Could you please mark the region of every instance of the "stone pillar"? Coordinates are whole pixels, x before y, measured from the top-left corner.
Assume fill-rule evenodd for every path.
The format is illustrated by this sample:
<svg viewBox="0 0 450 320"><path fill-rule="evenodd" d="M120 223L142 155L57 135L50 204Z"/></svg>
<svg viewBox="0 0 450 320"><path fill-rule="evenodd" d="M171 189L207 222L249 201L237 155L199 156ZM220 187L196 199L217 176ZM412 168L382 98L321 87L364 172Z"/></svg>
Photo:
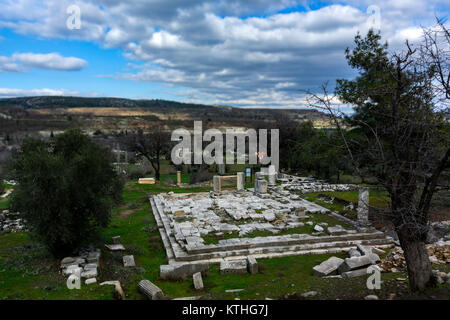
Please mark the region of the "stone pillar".
<svg viewBox="0 0 450 320"><path fill-rule="evenodd" d="M357 210L357 218L359 223L363 225L368 225L369 223L369 190L367 187L363 187L359 189L358 205Z"/></svg>
<svg viewBox="0 0 450 320"><path fill-rule="evenodd" d="M177 171L177 185L180 186L181 184L181 171Z"/></svg>
<svg viewBox="0 0 450 320"><path fill-rule="evenodd" d="M272 186L276 185L276 175L275 173L273 174L269 174L269 185Z"/></svg>
<svg viewBox="0 0 450 320"><path fill-rule="evenodd" d="M261 172L257 172L255 175L255 185L254 189L255 193L267 193L267 182L264 177L264 176Z"/></svg>
<svg viewBox="0 0 450 320"><path fill-rule="evenodd" d="M244 172L238 172L237 175L237 191L241 191L244 190L244 182L245 176Z"/></svg>
<svg viewBox="0 0 450 320"><path fill-rule="evenodd" d="M220 175L224 175L225 173L225 164L219 164L217 165L218 167L218 171Z"/></svg>
<svg viewBox="0 0 450 320"><path fill-rule="evenodd" d="M258 181L260 180L261 174L260 172L256 172L255 175L254 187L254 191L257 192L258 188Z"/></svg>
<svg viewBox="0 0 450 320"><path fill-rule="evenodd" d="M213 176L213 188L214 192L220 192L221 190L221 177L219 176Z"/></svg>

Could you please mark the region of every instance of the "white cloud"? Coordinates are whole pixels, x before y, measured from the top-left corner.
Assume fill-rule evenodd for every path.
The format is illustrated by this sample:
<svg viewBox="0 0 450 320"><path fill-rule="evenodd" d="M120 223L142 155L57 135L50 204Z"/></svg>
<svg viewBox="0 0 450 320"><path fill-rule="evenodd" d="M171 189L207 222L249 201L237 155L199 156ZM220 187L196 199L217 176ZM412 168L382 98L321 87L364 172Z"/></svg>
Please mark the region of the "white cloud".
<svg viewBox="0 0 450 320"><path fill-rule="evenodd" d="M311 10L308 1L282 0L199 0L195 1L175 0L160 0L127 2L116 0L79 0L74 3L80 6L82 26L80 30L69 30L66 26L66 9L74 0L55 0L41 1L21 0L0 2L0 27L7 27L18 33L49 38L77 39L96 42L105 47L122 49L125 57L138 63L131 70L122 74L109 75L113 78L163 83L171 87L181 86L190 90L188 98L243 105L292 106L304 103L300 90L317 88L324 82L355 75L344 59L344 48L353 45L353 39L357 32L366 33L370 16L366 13L368 6L375 5L380 9L381 33L394 49L402 46L405 39L416 40L420 34L420 26L428 26L434 23L436 13L448 12L449 4L443 0L401 0L397 1L363 0L334 1L323 8ZM51 68L59 70L76 70L85 66L78 58L42 57L31 56L19 61L0 61L0 72L8 70L17 72L29 67ZM297 6L304 5L306 12L277 13L279 10Z"/></svg>
<svg viewBox="0 0 450 320"><path fill-rule="evenodd" d="M72 91L64 89L50 89L46 88L38 89L30 89L4 88L0 88L0 97L5 98L9 97L28 96L44 96L48 95L59 96L76 96L80 94L76 91Z"/></svg>
<svg viewBox="0 0 450 320"><path fill-rule="evenodd" d="M87 66L87 62L82 59L74 57L64 57L57 53L38 54L36 53L15 53L10 57L0 56L0 72L23 72L27 68L32 68L47 69L65 71L74 71L79 70Z"/></svg>

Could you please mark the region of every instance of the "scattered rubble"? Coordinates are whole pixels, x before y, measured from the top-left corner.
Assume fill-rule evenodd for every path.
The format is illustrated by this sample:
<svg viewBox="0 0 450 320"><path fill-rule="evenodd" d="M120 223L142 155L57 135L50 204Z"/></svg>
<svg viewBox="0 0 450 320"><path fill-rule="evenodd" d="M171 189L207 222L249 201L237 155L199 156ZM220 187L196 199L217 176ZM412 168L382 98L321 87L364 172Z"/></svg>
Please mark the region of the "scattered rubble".
<svg viewBox="0 0 450 320"><path fill-rule="evenodd" d="M300 191L303 193L317 192L340 191L349 191L356 190L359 186L348 184L329 184L322 180L316 180L311 178L303 177L298 177L285 174L283 175L279 175L278 181L281 182L281 187L287 190L294 191Z"/></svg>
<svg viewBox="0 0 450 320"><path fill-rule="evenodd" d="M25 227L25 222L21 217L20 219L20 214L15 212L11 212L8 210L3 210L0 214L0 233L9 233L22 232L27 231Z"/></svg>
<svg viewBox="0 0 450 320"><path fill-rule="evenodd" d="M396 247L389 252L385 259L383 259L379 266L384 272L391 272L406 271L406 265L404 256L401 247ZM431 264L443 264L447 263L450 259L450 241L439 241L432 244L426 245Z"/></svg>
<svg viewBox="0 0 450 320"><path fill-rule="evenodd" d="M85 284L91 284L97 282L96 278L98 275L98 269L100 261L101 253L100 249L96 248L89 247L80 250L79 255L74 257L66 257L62 259L60 265L61 273L65 276L70 276L72 273L82 278L86 279Z"/></svg>
<svg viewBox="0 0 450 320"><path fill-rule="evenodd" d="M427 237L426 243L429 244L434 243L440 241L449 241L450 239L450 221L441 221L439 222L434 222L430 223L430 227L428 232Z"/></svg>

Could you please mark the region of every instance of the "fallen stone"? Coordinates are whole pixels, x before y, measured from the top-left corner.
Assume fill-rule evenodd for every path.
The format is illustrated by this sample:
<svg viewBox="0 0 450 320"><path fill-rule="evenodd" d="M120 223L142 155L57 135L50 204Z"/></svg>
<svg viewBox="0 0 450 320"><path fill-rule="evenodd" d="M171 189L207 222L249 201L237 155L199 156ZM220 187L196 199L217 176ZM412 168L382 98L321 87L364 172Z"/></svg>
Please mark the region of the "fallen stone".
<svg viewBox="0 0 450 320"><path fill-rule="evenodd" d="M439 261L436 256L429 256L429 259L432 264L439 264Z"/></svg>
<svg viewBox="0 0 450 320"><path fill-rule="evenodd" d="M66 268L72 265L77 266L81 265L79 264L83 264L87 261L85 259L78 257L74 258L72 258L73 260L74 261L70 262L63 264L61 262L61 268Z"/></svg>
<svg viewBox="0 0 450 320"><path fill-rule="evenodd" d="M381 255L379 254L384 254L385 252L386 251L376 247L372 247L372 251L375 253Z"/></svg>
<svg viewBox="0 0 450 320"><path fill-rule="evenodd" d="M98 267L99 266L95 263L89 263L85 265L84 268L85 271L91 269L97 269Z"/></svg>
<svg viewBox="0 0 450 320"><path fill-rule="evenodd" d="M115 244L111 245L105 244L105 247L111 251L124 251L125 249L125 247L121 244Z"/></svg>
<svg viewBox="0 0 450 320"><path fill-rule="evenodd" d="M112 285L116 286L114 285L119 284L121 283L117 280L112 280L108 281L105 281L101 283L100 282L100 286L107 285Z"/></svg>
<svg viewBox="0 0 450 320"><path fill-rule="evenodd" d="M76 265L71 265L66 268L62 270L62 274L65 276L67 276L73 274L81 274L81 273L83 269L80 267Z"/></svg>
<svg viewBox="0 0 450 320"><path fill-rule="evenodd" d="M315 231L319 232L323 232L324 231L323 227L319 226L320 225L315 225L314 228Z"/></svg>
<svg viewBox="0 0 450 320"><path fill-rule="evenodd" d="M123 261L124 267L134 267L136 266L135 262L134 257L133 255L129 255L127 256L123 256Z"/></svg>
<svg viewBox="0 0 450 320"><path fill-rule="evenodd" d="M350 257L357 257L361 256L361 253L356 249L350 249L349 252L348 251Z"/></svg>
<svg viewBox="0 0 450 320"><path fill-rule="evenodd" d="M358 257L356 257L346 258L344 262L340 266L338 272L341 273L349 271L358 269L374 264L376 264L381 259L375 254L371 254L369 255L365 255Z"/></svg>
<svg viewBox="0 0 450 320"><path fill-rule="evenodd" d="M362 268L364 269L359 269L351 271L349 271L341 273L342 278L351 278L360 276L367 275L367 268Z"/></svg>
<svg viewBox="0 0 450 320"><path fill-rule="evenodd" d="M65 258L61 260L61 265L67 265L76 261L77 260L73 257L65 257Z"/></svg>
<svg viewBox="0 0 450 320"><path fill-rule="evenodd" d="M310 292L306 292L300 295L303 297L306 298L312 297L317 295L317 292L315 291L308 291Z"/></svg>
<svg viewBox="0 0 450 320"><path fill-rule="evenodd" d="M374 295L368 295L363 299L368 300L379 300L378 296Z"/></svg>
<svg viewBox="0 0 450 320"><path fill-rule="evenodd" d="M207 276L209 272L209 263L196 263L194 264L190 264L168 265L160 265L160 278L164 280L175 280L180 279L185 280L189 277L191 277L194 273L201 272L203 276Z"/></svg>
<svg viewBox="0 0 450 320"><path fill-rule="evenodd" d="M143 280L139 282L138 287L141 293L143 293L148 299L153 300L159 300L163 298L163 293L161 289L148 280Z"/></svg>
<svg viewBox="0 0 450 320"><path fill-rule="evenodd" d="M90 279L86 279L85 282L86 285L97 283L97 279L95 278L88 278Z"/></svg>
<svg viewBox="0 0 450 320"><path fill-rule="evenodd" d="M314 267L313 268L313 274L320 277L325 276L332 275L330 274L335 274L344 261L343 259L336 257L330 257L329 259Z"/></svg>
<svg viewBox="0 0 450 320"><path fill-rule="evenodd" d="M81 277L84 278L94 278L98 276L98 274L97 269L88 269L88 270L81 272Z"/></svg>
<svg viewBox="0 0 450 320"><path fill-rule="evenodd" d="M247 259L248 266L248 270L250 274L254 274L258 273L258 264L256 260L253 256L248 256Z"/></svg>
<svg viewBox="0 0 450 320"><path fill-rule="evenodd" d="M337 226L329 227L327 228L327 232L331 235L343 235L347 233L346 229L339 225L335 225Z"/></svg>
<svg viewBox="0 0 450 320"><path fill-rule="evenodd" d="M196 272L198 273L193 274L193 280L194 288L197 290L202 290L204 287L201 272Z"/></svg>
<svg viewBox="0 0 450 320"><path fill-rule="evenodd" d="M229 273L238 274L243 274L247 273L247 260L222 260L220 263L220 273L223 274L231 274Z"/></svg>
<svg viewBox="0 0 450 320"><path fill-rule="evenodd" d="M125 300L125 294L121 286L120 281L118 284L117 282L114 286L115 289L114 294L115 299L120 300Z"/></svg>
<svg viewBox="0 0 450 320"><path fill-rule="evenodd" d="M270 213L263 213L263 215L266 221L270 222L275 220L276 218L274 213L268 212Z"/></svg>
<svg viewBox="0 0 450 320"><path fill-rule="evenodd" d="M227 293L235 293L244 291L244 289L228 289L224 291Z"/></svg>
<svg viewBox="0 0 450 320"><path fill-rule="evenodd" d="M370 247L363 246L359 244L357 244L357 249L361 254L362 255L368 255L372 253L372 248Z"/></svg>

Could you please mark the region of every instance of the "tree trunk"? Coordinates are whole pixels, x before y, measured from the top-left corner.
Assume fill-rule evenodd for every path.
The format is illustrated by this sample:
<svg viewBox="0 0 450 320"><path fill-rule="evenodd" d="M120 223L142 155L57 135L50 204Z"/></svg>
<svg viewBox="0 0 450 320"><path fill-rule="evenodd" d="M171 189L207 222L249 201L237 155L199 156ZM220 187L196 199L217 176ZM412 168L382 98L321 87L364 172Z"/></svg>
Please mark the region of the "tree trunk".
<svg viewBox="0 0 450 320"><path fill-rule="evenodd" d="M431 271L431 266L425 244L422 240L411 239L410 233L406 228L402 228L405 230L400 230L398 234L401 246L403 250L408 272L410 288L413 291L422 291L429 287L433 286L435 283Z"/></svg>

